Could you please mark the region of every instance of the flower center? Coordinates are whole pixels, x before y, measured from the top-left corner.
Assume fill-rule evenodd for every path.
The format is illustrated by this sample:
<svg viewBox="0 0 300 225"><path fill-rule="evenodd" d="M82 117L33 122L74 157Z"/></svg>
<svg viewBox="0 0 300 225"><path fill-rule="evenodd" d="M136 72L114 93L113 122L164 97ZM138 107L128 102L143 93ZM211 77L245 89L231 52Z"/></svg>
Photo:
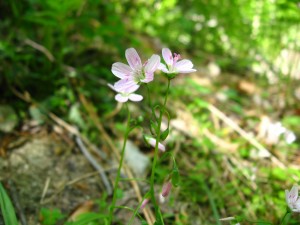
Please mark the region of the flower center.
<svg viewBox="0 0 300 225"><path fill-rule="evenodd" d="M133 74L134 80L134 82L139 83L141 82L141 80L145 79L145 73L143 68L139 69L136 69Z"/></svg>
<svg viewBox="0 0 300 225"><path fill-rule="evenodd" d="M177 61L181 59L181 55L176 53L174 53L173 62L171 65L167 65L169 70L169 72L172 72L170 73L174 72L175 74L176 70L176 66L175 66L177 62Z"/></svg>

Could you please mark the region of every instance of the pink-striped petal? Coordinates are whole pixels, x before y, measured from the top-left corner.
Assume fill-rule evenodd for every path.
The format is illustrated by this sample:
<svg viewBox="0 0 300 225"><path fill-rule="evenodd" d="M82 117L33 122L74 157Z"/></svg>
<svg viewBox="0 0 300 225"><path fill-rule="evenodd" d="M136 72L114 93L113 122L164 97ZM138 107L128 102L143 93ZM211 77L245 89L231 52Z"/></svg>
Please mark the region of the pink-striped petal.
<svg viewBox="0 0 300 225"><path fill-rule="evenodd" d="M176 72L181 73L189 73L196 72L196 69L187 69L185 70L176 70Z"/></svg>
<svg viewBox="0 0 300 225"><path fill-rule="evenodd" d="M114 87L117 92L122 92L131 93L135 91L139 88L139 84L138 86L135 81L131 79L123 79L121 80L120 80L114 84Z"/></svg>
<svg viewBox="0 0 300 225"><path fill-rule="evenodd" d="M131 75L132 73L132 69L127 65L123 63L117 62L112 65L112 69L111 70L113 74L119 78L123 79Z"/></svg>
<svg viewBox="0 0 300 225"><path fill-rule="evenodd" d="M129 100L136 102L141 101L143 100L143 96L136 94L131 94L128 96Z"/></svg>
<svg viewBox="0 0 300 225"><path fill-rule="evenodd" d="M151 58L150 58L145 66L145 69L144 69L146 73L154 73L157 69L160 64L160 56L156 55L152 55Z"/></svg>
<svg viewBox="0 0 300 225"><path fill-rule="evenodd" d="M123 96L122 94L118 94L115 96L115 100L119 102L123 103L128 101L128 96Z"/></svg>
<svg viewBox="0 0 300 225"><path fill-rule="evenodd" d="M290 202L296 202L296 201L298 197L298 187L295 185L294 185L289 193L288 198Z"/></svg>
<svg viewBox="0 0 300 225"><path fill-rule="evenodd" d="M197 71L191 68L193 68L193 64L190 60L184 59L185 60L181 60L177 62L174 66L176 68L176 72L183 73L188 72L186 71L190 72Z"/></svg>
<svg viewBox="0 0 300 225"><path fill-rule="evenodd" d="M165 73L169 73L169 71L166 66L165 64L161 63L160 64L158 67L158 69Z"/></svg>
<svg viewBox="0 0 300 225"><path fill-rule="evenodd" d="M155 139L151 137L147 137L146 139L151 146L154 147L156 146L156 139ZM158 149L162 151L163 153L165 150L165 146L159 142L158 145Z"/></svg>
<svg viewBox="0 0 300 225"><path fill-rule="evenodd" d="M126 50L125 55L129 65L133 70L138 69L140 69L142 66L141 60L137 52L134 48L130 48Z"/></svg>
<svg viewBox="0 0 300 225"><path fill-rule="evenodd" d="M150 73L146 72L145 74L145 78L142 80L140 81L144 83L148 83L152 81L153 81L154 77L154 73Z"/></svg>
<svg viewBox="0 0 300 225"><path fill-rule="evenodd" d="M166 48L163 48L162 51L162 55L166 64L170 66L171 65L173 65L173 60L172 51L171 53L170 49Z"/></svg>
<svg viewBox="0 0 300 225"><path fill-rule="evenodd" d="M165 152L165 146L163 144L159 143L158 144L158 149L162 151L163 152Z"/></svg>

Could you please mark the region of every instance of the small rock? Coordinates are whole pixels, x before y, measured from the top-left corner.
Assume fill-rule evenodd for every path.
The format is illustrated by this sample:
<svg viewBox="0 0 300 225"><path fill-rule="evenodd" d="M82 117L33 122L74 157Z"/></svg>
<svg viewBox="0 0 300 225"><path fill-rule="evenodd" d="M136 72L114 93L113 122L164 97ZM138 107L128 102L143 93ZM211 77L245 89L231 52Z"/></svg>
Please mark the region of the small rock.
<svg viewBox="0 0 300 225"><path fill-rule="evenodd" d="M132 142L128 140L126 145L125 152L125 162L133 171L136 175L138 177L145 177L146 175L147 169L150 165L150 160L146 155L142 153L138 147Z"/></svg>

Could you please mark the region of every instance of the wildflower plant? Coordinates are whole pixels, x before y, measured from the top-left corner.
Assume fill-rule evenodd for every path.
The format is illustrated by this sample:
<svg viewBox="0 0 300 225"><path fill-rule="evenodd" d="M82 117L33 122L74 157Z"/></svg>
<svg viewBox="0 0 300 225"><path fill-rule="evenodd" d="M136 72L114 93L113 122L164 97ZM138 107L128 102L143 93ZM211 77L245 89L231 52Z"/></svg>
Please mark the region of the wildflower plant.
<svg viewBox="0 0 300 225"><path fill-rule="evenodd" d="M169 125L170 117L166 108L171 80L175 78L178 73L189 73L197 71L193 67L193 63L189 60L185 59L181 60L181 55L174 53L174 58L169 48L162 48L163 63L160 56L153 54L147 61L143 63L137 51L133 48L128 48L125 53L128 64L117 62L112 65L112 73L119 79L114 85L108 84L116 93L115 100L125 104L127 111L127 127L124 135L124 139L119 166L115 180L113 197L110 209L109 224L112 224L114 211L116 207L117 192L124 156L126 143L130 132L134 129L136 125L132 127L130 111L128 105L128 100L135 102L142 101L145 97L135 92L143 85L147 85L149 105L152 110L148 118L151 118L149 122L149 127L152 134L144 134L144 139L147 145L154 147L154 155L152 165L150 180L150 190L145 194L143 199L133 211L133 214L128 224L132 223L135 216L139 216L138 211L142 209L151 202L155 210L156 224L164 224L163 218L157 198L164 198L168 196L171 190L172 186L178 186L179 176L179 172L174 158L171 153L162 142L169 136ZM155 174L159 157L159 152L163 153L167 156L171 156L173 163L173 167L168 176L166 183L162 187L160 193L156 193L154 188L155 180ZM154 73L161 71L166 76L166 93L164 97L163 103L153 106L151 104L150 91L147 83L152 82L155 76ZM168 125L166 129L162 131L162 120L164 116L168 118Z"/></svg>

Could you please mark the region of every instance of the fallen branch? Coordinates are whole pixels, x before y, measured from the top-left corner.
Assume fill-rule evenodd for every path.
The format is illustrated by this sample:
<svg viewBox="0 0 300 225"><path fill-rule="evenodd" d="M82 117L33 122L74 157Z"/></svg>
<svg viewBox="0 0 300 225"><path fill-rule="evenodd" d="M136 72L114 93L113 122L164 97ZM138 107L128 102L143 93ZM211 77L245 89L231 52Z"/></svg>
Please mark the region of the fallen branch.
<svg viewBox="0 0 300 225"><path fill-rule="evenodd" d="M79 148L88 160L92 165L99 173L102 179L107 191L108 195L111 195L112 193L112 188L108 179L106 175L103 171L104 171L101 165L98 163L97 162L90 153L89 153L84 144L79 136L77 136L76 135L75 140Z"/></svg>
<svg viewBox="0 0 300 225"><path fill-rule="evenodd" d="M286 168L286 166L277 158L269 151L258 142L255 138L250 135L240 127L232 120L228 117L222 112L214 106L210 104L209 104L207 108L215 115L218 117L225 123L234 130L246 140L260 151L265 157L270 158L272 162L281 168Z"/></svg>

